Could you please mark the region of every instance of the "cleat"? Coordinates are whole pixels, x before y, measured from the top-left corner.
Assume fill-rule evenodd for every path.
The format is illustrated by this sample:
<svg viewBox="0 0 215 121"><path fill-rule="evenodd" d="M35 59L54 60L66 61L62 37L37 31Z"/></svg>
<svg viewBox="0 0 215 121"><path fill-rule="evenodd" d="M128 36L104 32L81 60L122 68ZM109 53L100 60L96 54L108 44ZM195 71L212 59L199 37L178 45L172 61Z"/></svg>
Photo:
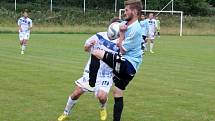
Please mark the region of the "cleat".
<svg viewBox="0 0 215 121"><path fill-rule="evenodd" d="M153 54L154 53L151 49L150 52L151 53Z"/></svg>
<svg viewBox="0 0 215 121"><path fill-rule="evenodd" d="M24 55L24 51L21 51L21 55Z"/></svg>
<svg viewBox="0 0 215 121"><path fill-rule="evenodd" d="M100 117L101 121L105 121L107 118L107 113L106 108L101 108L100 113Z"/></svg>
<svg viewBox="0 0 215 121"><path fill-rule="evenodd" d="M70 117L68 115L62 114L59 118L58 116L58 121L65 121Z"/></svg>

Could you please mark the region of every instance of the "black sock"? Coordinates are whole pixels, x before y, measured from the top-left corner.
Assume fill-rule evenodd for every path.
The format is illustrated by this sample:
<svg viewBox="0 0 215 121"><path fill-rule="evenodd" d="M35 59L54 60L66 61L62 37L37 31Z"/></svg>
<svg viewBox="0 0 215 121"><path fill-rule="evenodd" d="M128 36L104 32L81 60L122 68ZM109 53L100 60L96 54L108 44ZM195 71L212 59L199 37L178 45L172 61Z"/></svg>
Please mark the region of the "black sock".
<svg viewBox="0 0 215 121"><path fill-rule="evenodd" d="M114 98L115 102L114 107L113 117L113 121L120 121L122 112L123 110L123 97L116 97Z"/></svg>
<svg viewBox="0 0 215 121"><path fill-rule="evenodd" d="M93 55L91 55L91 61L89 69L89 84L91 87L95 87L96 80L97 76L97 73L99 69L100 65L100 60Z"/></svg>

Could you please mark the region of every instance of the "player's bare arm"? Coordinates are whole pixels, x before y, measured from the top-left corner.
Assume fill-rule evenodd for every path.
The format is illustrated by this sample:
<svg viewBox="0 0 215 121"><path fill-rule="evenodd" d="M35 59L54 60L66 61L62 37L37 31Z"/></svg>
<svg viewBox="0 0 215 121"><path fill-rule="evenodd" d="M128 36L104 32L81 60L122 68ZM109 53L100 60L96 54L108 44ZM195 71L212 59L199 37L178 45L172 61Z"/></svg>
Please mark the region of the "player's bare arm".
<svg viewBox="0 0 215 121"><path fill-rule="evenodd" d="M91 47L96 44L96 40L94 40L90 42L91 43L84 46L84 51L89 52Z"/></svg>

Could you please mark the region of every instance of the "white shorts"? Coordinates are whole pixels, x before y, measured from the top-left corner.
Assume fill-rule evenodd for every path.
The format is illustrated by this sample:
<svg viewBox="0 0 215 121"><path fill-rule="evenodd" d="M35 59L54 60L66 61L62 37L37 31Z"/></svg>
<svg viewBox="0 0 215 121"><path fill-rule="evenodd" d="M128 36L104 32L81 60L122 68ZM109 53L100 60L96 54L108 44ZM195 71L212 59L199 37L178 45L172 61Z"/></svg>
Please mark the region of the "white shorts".
<svg viewBox="0 0 215 121"><path fill-rule="evenodd" d="M102 77L97 77L97 79L95 85L95 95L97 95L98 91L101 90L107 93L108 94L113 83L113 81L112 77L110 78L111 77L100 78ZM82 84L85 85L83 84L89 83L89 76L88 74L84 74L82 77L75 81L76 85L82 88L84 90L82 91L89 92L81 86Z"/></svg>
<svg viewBox="0 0 215 121"><path fill-rule="evenodd" d="M155 38L155 33L153 32L149 32L149 36L147 37L151 40L154 40Z"/></svg>
<svg viewBox="0 0 215 121"><path fill-rule="evenodd" d="M21 41L25 40L29 40L30 36L30 33L28 32L19 32L19 40Z"/></svg>

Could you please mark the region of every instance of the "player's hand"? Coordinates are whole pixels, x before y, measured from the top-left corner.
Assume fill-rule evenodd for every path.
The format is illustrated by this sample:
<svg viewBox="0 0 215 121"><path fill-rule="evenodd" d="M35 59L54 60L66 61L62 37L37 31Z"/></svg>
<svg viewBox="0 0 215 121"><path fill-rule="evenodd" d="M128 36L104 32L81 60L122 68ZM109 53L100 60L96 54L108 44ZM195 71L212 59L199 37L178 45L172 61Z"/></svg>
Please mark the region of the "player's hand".
<svg viewBox="0 0 215 121"><path fill-rule="evenodd" d="M90 46L92 46L96 44L98 42L95 40L93 40L90 42Z"/></svg>
<svg viewBox="0 0 215 121"><path fill-rule="evenodd" d="M21 32L22 32L22 29L20 27L18 31Z"/></svg>
<svg viewBox="0 0 215 121"><path fill-rule="evenodd" d="M126 25L121 25L120 28L120 32L125 32L126 31L128 26Z"/></svg>
<svg viewBox="0 0 215 121"><path fill-rule="evenodd" d="M122 46L122 42L119 38L116 43L117 46L120 47Z"/></svg>

